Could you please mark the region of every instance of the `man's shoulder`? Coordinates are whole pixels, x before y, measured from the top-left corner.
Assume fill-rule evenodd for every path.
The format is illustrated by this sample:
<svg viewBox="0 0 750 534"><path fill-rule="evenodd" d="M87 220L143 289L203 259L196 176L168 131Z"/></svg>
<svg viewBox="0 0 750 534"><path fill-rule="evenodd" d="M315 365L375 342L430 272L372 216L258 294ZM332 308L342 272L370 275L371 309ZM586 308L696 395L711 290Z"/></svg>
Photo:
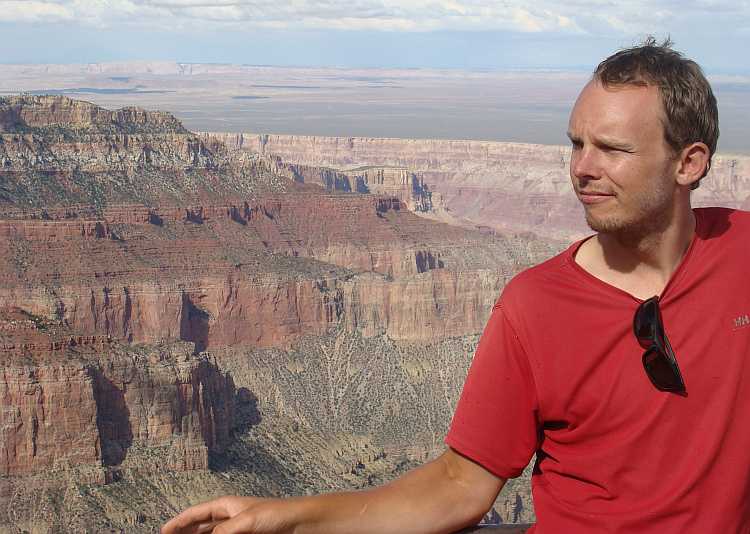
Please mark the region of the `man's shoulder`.
<svg viewBox="0 0 750 534"><path fill-rule="evenodd" d="M750 211L735 208L716 206L712 206L710 207L702 207L694 208L693 210L696 214L708 219L729 219L750 220Z"/></svg>
<svg viewBox="0 0 750 534"><path fill-rule="evenodd" d="M705 207L703 208L695 208L694 212L699 223L701 237L708 238L718 237L726 235L730 236L738 234L746 235L750 230L750 212L737 209L721 207Z"/></svg>
<svg viewBox="0 0 750 534"><path fill-rule="evenodd" d="M527 298L531 295L538 293L543 293L551 286L559 286L565 279L571 279L574 275L574 270L571 265L575 250L580 246L580 242L575 244L566 250L547 260L523 271L510 280L503 291L500 301L522 297Z"/></svg>

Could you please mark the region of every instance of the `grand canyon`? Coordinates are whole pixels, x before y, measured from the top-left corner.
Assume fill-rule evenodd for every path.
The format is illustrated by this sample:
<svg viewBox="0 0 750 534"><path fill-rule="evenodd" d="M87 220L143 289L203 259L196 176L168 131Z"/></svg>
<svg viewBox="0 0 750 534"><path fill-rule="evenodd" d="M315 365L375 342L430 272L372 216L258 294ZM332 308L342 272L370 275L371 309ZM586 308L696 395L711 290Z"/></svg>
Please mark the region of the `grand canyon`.
<svg viewBox="0 0 750 534"><path fill-rule="evenodd" d="M25 95L0 98L0 345L3 355L0 379L0 532L153 532L172 514L192 503L226 493L284 496L377 485L438 454L484 322L504 285L514 274L555 254L587 233L567 176L567 148L502 142L317 137L189 132L170 112L128 107L113 111L62 96ZM750 157L718 155L694 202L750 208ZM506 486L487 520L508 522L533 520L529 483L524 477Z"/></svg>

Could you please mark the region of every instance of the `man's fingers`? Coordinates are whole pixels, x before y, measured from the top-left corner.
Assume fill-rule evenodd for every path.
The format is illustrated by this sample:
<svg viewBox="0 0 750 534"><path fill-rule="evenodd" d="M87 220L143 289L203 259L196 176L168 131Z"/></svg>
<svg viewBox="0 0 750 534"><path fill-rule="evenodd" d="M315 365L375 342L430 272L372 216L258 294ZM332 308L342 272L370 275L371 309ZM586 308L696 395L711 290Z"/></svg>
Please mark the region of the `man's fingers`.
<svg viewBox="0 0 750 534"><path fill-rule="evenodd" d="M215 528L224 521L211 521L190 523L183 525L177 523L177 524L172 525L174 519L163 526L162 529L162 534L166 533L175 534L205 534L213 532Z"/></svg>
<svg viewBox="0 0 750 534"><path fill-rule="evenodd" d="M216 526L230 518L231 516L227 506L226 497L213 500L198 504L188 508L167 522L161 529L162 534L202 534L212 532Z"/></svg>

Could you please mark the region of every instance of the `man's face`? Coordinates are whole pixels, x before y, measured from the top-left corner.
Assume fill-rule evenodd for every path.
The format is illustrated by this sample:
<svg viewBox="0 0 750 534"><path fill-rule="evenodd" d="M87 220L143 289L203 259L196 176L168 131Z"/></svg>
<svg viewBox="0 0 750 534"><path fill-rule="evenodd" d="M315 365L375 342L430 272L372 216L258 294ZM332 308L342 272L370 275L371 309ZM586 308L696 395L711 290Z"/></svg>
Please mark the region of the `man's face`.
<svg viewBox="0 0 750 534"><path fill-rule="evenodd" d="M639 239L666 226L673 212L676 183L674 179L675 159L664 138L663 113L658 89L654 87L626 86L606 89L597 81L592 81L581 92L570 117L568 135L573 143L570 168L571 178L577 195L585 209L588 224L594 231Z"/></svg>

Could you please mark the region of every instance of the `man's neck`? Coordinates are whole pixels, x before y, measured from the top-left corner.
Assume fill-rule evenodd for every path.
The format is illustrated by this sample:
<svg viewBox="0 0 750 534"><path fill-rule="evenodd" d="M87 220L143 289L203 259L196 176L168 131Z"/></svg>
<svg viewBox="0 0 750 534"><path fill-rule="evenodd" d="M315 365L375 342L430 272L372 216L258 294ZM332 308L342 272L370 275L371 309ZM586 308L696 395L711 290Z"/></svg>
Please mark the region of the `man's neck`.
<svg viewBox="0 0 750 534"><path fill-rule="evenodd" d="M610 234L599 234L583 243L575 255L576 262L585 270L597 278L642 300L661 294L686 253L695 231L695 217L691 209L684 213L679 221L675 221L663 230L639 237Z"/></svg>

